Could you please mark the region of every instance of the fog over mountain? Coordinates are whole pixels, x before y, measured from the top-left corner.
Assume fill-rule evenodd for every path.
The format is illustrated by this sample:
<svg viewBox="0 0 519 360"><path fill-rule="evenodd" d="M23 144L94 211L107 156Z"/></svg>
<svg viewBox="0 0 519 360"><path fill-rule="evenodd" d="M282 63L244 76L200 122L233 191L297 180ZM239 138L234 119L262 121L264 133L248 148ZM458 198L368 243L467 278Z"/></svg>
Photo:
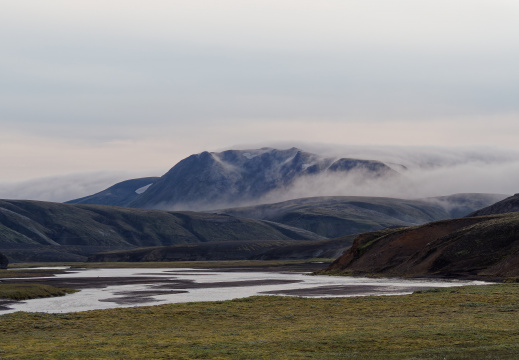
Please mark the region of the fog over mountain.
<svg viewBox="0 0 519 360"><path fill-rule="evenodd" d="M229 150L221 152L204 152L192 155L178 163L159 179L137 180L123 182L92 196L71 201L73 203L90 203L126 206L140 208L171 210L175 209L206 210L232 205L243 205L261 202L272 193L289 190L297 180L319 178L323 176L338 176L347 178L352 177L365 180L396 177L399 173L382 162L371 160L362 160L350 158L337 158L325 157L303 151L295 147L283 150L265 147L260 149L236 150Z"/></svg>
<svg viewBox="0 0 519 360"><path fill-rule="evenodd" d="M10 182L0 183L0 199L7 199L32 200L63 202L79 196L85 196L106 188L120 181L135 177L142 175L141 173L125 172L116 171L112 172L100 172L82 173L44 177L20 182Z"/></svg>
<svg viewBox="0 0 519 360"><path fill-rule="evenodd" d="M371 159L383 162L400 173L399 177L366 179L357 175L345 177L335 174L324 174L318 177L297 179L289 189L271 193L262 200L266 203L315 196L376 196L405 198L410 199L464 193L476 193L513 194L517 192L517 179L519 179L519 151L492 147L454 147L380 146L353 146L322 144L296 143L295 145L313 153L328 157L336 157L345 156L358 159ZM282 147L284 143L270 145L274 147ZM239 150L248 146L238 146Z"/></svg>
<svg viewBox="0 0 519 360"><path fill-rule="evenodd" d="M517 180L519 176L519 155L517 151L493 148L441 148L427 147L367 146L336 146L317 144L294 144L306 151L324 157L342 157L382 161L401 175L390 179L373 178L368 181L361 176L350 175L346 177L330 173L294 181L290 188L270 194L260 202L272 202L312 196L346 196L350 195L369 196L383 196L403 198L416 198L446 195L457 193L486 193L513 194L517 192ZM9 199L28 199L60 202L91 195L108 188L116 183L127 179L164 174L168 169L158 170L152 174L134 173L129 168L127 173L113 172L86 173L37 179L19 183L0 183L0 198ZM288 144L268 144L272 147L288 149ZM254 145L231 147L235 149L244 149L262 146Z"/></svg>

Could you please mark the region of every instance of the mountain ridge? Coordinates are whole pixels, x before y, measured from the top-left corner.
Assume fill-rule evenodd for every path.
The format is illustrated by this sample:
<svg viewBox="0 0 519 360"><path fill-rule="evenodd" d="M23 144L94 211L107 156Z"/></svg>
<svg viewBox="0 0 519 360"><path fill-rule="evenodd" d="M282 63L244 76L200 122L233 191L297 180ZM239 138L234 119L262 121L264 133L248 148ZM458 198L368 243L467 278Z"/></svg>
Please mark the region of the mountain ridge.
<svg viewBox="0 0 519 360"><path fill-rule="evenodd" d="M283 150L268 148L241 150L228 150L221 152L203 152L192 155L180 161L161 177L153 181L152 185L140 194L131 194L132 200L114 198L112 203L102 203L106 205L123 205L128 207L170 210L209 210L228 206L230 204L244 204L257 202L262 198L273 192L286 190L296 181L303 178L327 174L338 175L361 174L362 178L370 179L397 176L398 172L380 161L345 158L329 158L306 152L294 147ZM98 194L109 193L110 188L97 194L69 201L69 203L84 203L88 201L104 201ZM115 185L127 184L136 179L120 183Z"/></svg>
<svg viewBox="0 0 519 360"><path fill-rule="evenodd" d="M321 240L325 237L301 229L259 220L239 218L227 215L189 212L177 212L96 205L66 204L24 200L0 200L0 248L4 254L12 258L14 253L19 254L17 260L23 260L22 257L31 257L35 254L29 249L63 252L63 257L67 258L67 250L72 252L68 258L79 260L82 255L84 261L91 248L94 253L105 250L126 249L149 246L157 246L218 241L243 241L252 240L256 241L275 240Z"/></svg>
<svg viewBox="0 0 519 360"><path fill-rule="evenodd" d="M64 202L71 204L85 204L98 205L121 206L126 207L148 188L160 178L158 177L144 177L146 178L141 178L126 180L115 184L106 189L92 195Z"/></svg>
<svg viewBox="0 0 519 360"><path fill-rule="evenodd" d="M428 222L464 216L476 210L484 207L503 199L507 195L495 194L476 194L468 193L420 199L404 199L381 197L343 196L314 197L297 199L269 204L216 210L215 212L242 217L272 221L305 229L329 238L334 238L347 235L371 231L389 227L398 227L423 224Z"/></svg>

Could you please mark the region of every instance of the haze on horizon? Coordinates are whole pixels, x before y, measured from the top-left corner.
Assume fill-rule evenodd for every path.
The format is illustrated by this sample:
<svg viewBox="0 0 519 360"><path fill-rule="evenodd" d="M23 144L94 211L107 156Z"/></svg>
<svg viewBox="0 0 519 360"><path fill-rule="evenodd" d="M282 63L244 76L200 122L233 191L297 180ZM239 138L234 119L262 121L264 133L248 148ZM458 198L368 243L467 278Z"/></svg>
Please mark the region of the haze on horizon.
<svg viewBox="0 0 519 360"><path fill-rule="evenodd" d="M411 154L469 154L475 151L500 160L489 170L500 176L486 175L488 181L472 188L488 188L488 192L510 192L517 173L519 94L519 3L513 0L363 1L256 0L124 1L20 0L0 4L0 126L0 197L29 194L26 189L46 178L46 184L63 177L76 188L65 195L55 189L40 199L56 199L86 192L132 176L160 176L182 158L205 150L216 151L233 147L257 147L274 144L307 144L346 156L357 153L371 154L405 150ZM92 182L87 190L81 179ZM482 169L471 165L475 175ZM469 156L467 163L476 164Z"/></svg>

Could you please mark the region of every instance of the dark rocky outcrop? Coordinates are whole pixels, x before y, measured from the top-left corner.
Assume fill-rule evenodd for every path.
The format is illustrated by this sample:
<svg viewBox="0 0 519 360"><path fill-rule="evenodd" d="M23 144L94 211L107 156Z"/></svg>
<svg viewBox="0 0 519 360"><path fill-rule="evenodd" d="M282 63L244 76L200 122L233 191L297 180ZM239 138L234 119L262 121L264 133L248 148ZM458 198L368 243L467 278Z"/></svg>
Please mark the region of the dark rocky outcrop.
<svg viewBox="0 0 519 360"><path fill-rule="evenodd" d="M388 276L436 276L456 278L488 278L493 279L519 276L519 213L506 214L448 220L435 222L420 226L396 229L390 229L362 234L355 239L352 247L325 271L330 274L374 274Z"/></svg>
<svg viewBox="0 0 519 360"><path fill-rule="evenodd" d="M4 254L0 253L0 269L7 269L8 267L9 261L7 257Z"/></svg>

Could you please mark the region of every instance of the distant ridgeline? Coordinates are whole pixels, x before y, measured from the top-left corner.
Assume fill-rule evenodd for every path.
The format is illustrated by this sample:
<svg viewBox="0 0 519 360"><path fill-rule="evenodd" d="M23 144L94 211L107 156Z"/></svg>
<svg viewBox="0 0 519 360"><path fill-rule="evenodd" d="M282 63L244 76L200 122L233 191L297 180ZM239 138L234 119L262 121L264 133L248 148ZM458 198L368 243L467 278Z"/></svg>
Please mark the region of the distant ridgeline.
<svg viewBox="0 0 519 360"><path fill-rule="evenodd" d="M296 240L300 241L321 240L326 238L311 232L281 224L252 219L238 218L226 215L189 212L171 212L96 205L76 205L34 201L0 200L0 227L2 234L0 241L0 250L14 261L85 261L89 255L102 251L133 248L211 242L238 241L277 241Z"/></svg>
<svg viewBox="0 0 519 360"><path fill-rule="evenodd" d="M431 221L465 215L503 198L498 195L480 194L460 194L451 196L417 200L359 197L326 197L299 199L280 203L250 207L221 210L217 213L189 212L175 212L97 205L67 204L33 201L0 200L0 250L13 261L84 261L95 253L112 251L96 259L113 261L155 261L201 259L211 260L242 259L301 259L319 257L338 257L350 246L353 240L349 235L361 232L419 224ZM130 252L114 254L116 250L131 250Z"/></svg>
<svg viewBox="0 0 519 360"><path fill-rule="evenodd" d="M230 150L218 153L203 152L189 157L181 161L160 178L147 178L124 181L96 194L68 202L70 203L111 205L153 209L208 210L236 204L251 203L276 190L288 189L296 180L310 176L337 174L357 174L367 179L399 175L397 171L380 161L343 158L326 158L294 148L283 150L268 148L252 150Z"/></svg>

